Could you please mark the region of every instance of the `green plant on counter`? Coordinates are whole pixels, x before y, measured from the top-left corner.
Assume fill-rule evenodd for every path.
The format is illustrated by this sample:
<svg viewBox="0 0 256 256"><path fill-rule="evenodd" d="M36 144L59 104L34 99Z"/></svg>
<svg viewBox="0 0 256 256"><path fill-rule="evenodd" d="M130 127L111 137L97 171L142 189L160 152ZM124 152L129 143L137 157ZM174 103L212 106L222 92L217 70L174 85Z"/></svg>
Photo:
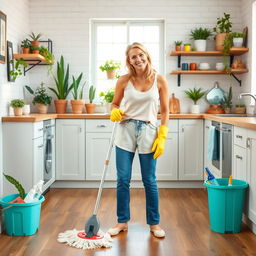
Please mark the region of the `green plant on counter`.
<svg viewBox="0 0 256 256"><path fill-rule="evenodd" d="M50 90L56 95L57 99L66 99L68 95L72 89L72 84L70 87L69 84L69 64L67 64L67 69L65 69L64 57L62 55L59 62L57 62L57 76L53 75L55 81L56 87L56 89L54 88L49 87Z"/></svg>
<svg viewBox="0 0 256 256"><path fill-rule="evenodd" d="M104 63L105 64L99 67L100 68L102 72L107 71L118 69L122 68L121 67L121 63L119 62L115 62L112 60L108 61L108 60Z"/></svg>
<svg viewBox="0 0 256 256"><path fill-rule="evenodd" d="M182 41L174 41L175 45L177 46L181 46L182 45Z"/></svg>
<svg viewBox="0 0 256 256"><path fill-rule="evenodd" d="M18 191L21 198L24 199L25 197L25 191L23 187L16 179L11 176L7 175L4 172L3 174L7 181L8 181L16 187Z"/></svg>
<svg viewBox="0 0 256 256"><path fill-rule="evenodd" d="M21 43L21 47L24 48L30 48L31 44L31 43L28 39L24 39Z"/></svg>
<svg viewBox="0 0 256 256"><path fill-rule="evenodd" d="M212 34L211 30L206 28L203 28L199 27L201 28L197 28L191 31L190 35L191 37L191 39L196 40L207 40Z"/></svg>
<svg viewBox="0 0 256 256"><path fill-rule="evenodd" d="M10 63L13 64L14 64L14 70L11 70L9 73L13 80L15 81L17 78L17 77L22 75L22 70L21 72L22 65L25 69L28 65L24 60L25 59L19 58L21 59L11 60L10 59Z"/></svg>
<svg viewBox="0 0 256 256"><path fill-rule="evenodd" d="M240 108L246 107L246 105L244 104L236 104L235 107Z"/></svg>
<svg viewBox="0 0 256 256"><path fill-rule="evenodd" d="M229 91L228 93L224 95L223 99L221 104L224 109L227 108L232 108L232 99L233 95L232 92L232 88L230 85Z"/></svg>
<svg viewBox="0 0 256 256"><path fill-rule="evenodd" d="M89 89L89 99L90 105L92 103L95 97L96 88L92 85L91 85Z"/></svg>
<svg viewBox="0 0 256 256"><path fill-rule="evenodd" d="M200 87L199 89L193 88L194 89L189 89L184 91L187 97L191 99L194 103L194 105L196 105L198 100L202 98L206 93L208 91L203 91Z"/></svg>
<svg viewBox="0 0 256 256"><path fill-rule="evenodd" d="M103 102L104 101L108 103L112 103L114 96L115 90L116 89L113 88L109 89L110 90L104 92L100 92L99 96L103 98Z"/></svg>
<svg viewBox="0 0 256 256"><path fill-rule="evenodd" d="M232 24L230 21L230 14L226 13L224 13L224 17L221 18L217 18L217 24L213 29L214 32L219 33L229 33L231 32Z"/></svg>
<svg viewBox="0 0 256 256"><path fill-rule="evenodd" d="M72 92L74 100L83 99L83 90L85 82L84 84L83 84L81 89L79 93L79 90L80 84L83 74L82 72L78 77L76 80L74 76L72 76L73 82L71 86L73 88L73 92Z"/></svg>
<svg viewBox="0 0 256 256"><path fill-rule="evenodd" d="M25 87L29 93L30 92L34 97L33 102L31 103L35 104L37 103L46 105L50 105L53 98L46 93L46 88L44 87L44 83L42 82L38 88L37 86L35 93L32 88L26 85Z"/></svg>
<svg viewBox="0 0 256 256"><path fill-rule="evenodd" d="M26 104L25 100L21 99L13 99L10 103L11 107L16 108L20 108L24 107L25 103Z"/></svg>
<svg viewBox="0 0 256 256"><path fill-rule="evenodd" d="M233 32L232 34L233 38L244 38L245 34L243 33L237 32Z"/></svg>

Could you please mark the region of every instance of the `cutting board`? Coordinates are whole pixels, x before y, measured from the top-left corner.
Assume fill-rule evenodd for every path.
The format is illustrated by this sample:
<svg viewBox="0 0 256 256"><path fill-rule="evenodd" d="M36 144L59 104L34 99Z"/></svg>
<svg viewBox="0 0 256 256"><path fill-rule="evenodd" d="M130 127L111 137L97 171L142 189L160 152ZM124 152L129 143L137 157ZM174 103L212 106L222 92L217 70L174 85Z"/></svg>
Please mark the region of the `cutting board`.
<svg viewBox="0 0 256 256"><path fill-rule="evenodd" d="M172 95L169 100L169 112L172 114L176 114L180 113L180 102L178 98L176 98L174 93L172 93Z"/></svg>

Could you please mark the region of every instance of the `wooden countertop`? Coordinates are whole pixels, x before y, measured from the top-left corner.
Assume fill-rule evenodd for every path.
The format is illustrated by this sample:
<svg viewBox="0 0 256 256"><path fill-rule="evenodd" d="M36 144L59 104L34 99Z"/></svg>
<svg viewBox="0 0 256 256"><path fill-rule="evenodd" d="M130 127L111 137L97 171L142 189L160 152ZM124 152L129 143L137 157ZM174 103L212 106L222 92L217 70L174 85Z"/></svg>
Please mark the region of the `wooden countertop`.
<svg viewBox="0 0 256 256"><path fill-rule="evenodd" d="M28 115L18 116L8 116L2 117L2 122L36 122L51 119L109 119L109 114L100 113L90 114L71 114L73 113L61 114L52 113L44 114L32 113ZM194 114L182 113L180 114L170 114L169 117L171 119L204 119L216 121L250 129L256 129L256 117L234 117L218 116L211 114L199 113L201 114ZM158 118L162 117L158 114Z"/></svg>

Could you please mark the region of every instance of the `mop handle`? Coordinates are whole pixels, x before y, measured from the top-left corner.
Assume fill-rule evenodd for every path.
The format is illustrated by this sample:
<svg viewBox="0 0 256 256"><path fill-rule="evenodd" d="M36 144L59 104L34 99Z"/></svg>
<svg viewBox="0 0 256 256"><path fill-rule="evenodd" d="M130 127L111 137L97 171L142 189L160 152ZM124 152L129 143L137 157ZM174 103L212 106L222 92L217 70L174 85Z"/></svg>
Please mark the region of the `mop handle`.
<svg viewBox="0 0 256 256"><path fill-rule="evenodd" d="M109 146L107 153L106 159L104 163L104 167L103 171L100 185L98 191L97 199L95 205L94 212L93 210L93 215L96 215L98 210L99 204L101 197L102 191L104 184L105 178L109 164L109 162L113 146L114 142L115 135L117 126L117 122L114 122L113 128L110 141Z"/></svg>

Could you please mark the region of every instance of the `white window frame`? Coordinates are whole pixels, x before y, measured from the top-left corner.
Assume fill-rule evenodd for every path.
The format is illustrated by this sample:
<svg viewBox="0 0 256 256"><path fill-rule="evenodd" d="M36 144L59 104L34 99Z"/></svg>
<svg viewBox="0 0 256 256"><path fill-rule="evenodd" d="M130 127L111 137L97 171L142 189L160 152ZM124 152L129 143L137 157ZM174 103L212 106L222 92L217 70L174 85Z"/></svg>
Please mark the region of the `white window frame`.
<svg viewBox="0 0 256 256"><path fill-rule="evenodd" d="M160 29L159 32L159 71L157 71L161 74L165 74L166 63L165 48L166 50L165 39L165 20L163 19L90 19L90 33L91 37L90 44L90 57L90 66L89 68L91 76L90 77L90 83L96 85L96 78L97 80L95 68L96 69L100 67L96 67L97 51L96 47L97 41L96 34L97 36L97 26L108 25L120 25L120 24L129 26L128 27L127 34L127 45L129 42L129 27L132 23L133 27L135 25L158 25Z"/></svg>

